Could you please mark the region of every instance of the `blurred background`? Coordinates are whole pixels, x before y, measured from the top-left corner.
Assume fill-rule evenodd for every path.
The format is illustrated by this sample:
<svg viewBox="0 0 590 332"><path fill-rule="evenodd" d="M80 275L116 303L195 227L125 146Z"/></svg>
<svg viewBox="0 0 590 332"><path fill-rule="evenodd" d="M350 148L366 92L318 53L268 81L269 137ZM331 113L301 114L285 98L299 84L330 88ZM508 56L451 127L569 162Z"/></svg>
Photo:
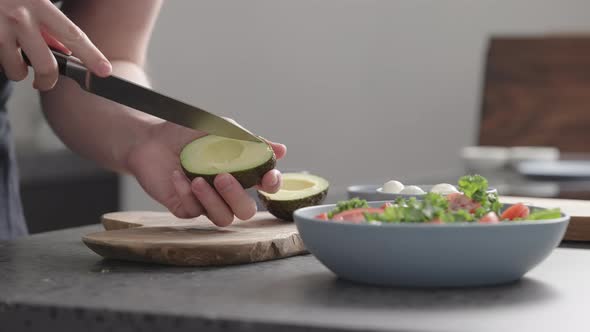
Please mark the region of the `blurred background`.
<svg viewBox="0 0 590 332"><path fill-rule="evenodd" d="M343 193L350 184L377 184L393 178L445 177L463 172L466 163L461 157L461 148L482 143L480 124L486 107L495 112L498 108L497 98L486 101L486 91L502 94L495 87L506 75L487 76L492 38L534 38L555 34L582 34L590 30L590 2L581 0L482 0L478 1L458 0L435 1L413 0L292 0L288 1L262 0L239 1L199 0L198 1L166 1L152 38L147 69L155 89L218 114L231 117L260 135L287 144L290 153L278 164L281 169L307 170L327 178L332 184L332 192ZM116 176L70 154L54 136L42 117L37 96L27 81L18 84L9 109L20 155L24 205L33 232L80 223L96 223L99 215L110 210L163 209L145 194L132 178ZM490 138L487 145L557 145L543 140L505 142ZM77 209L70 220L43 226L67 206ZM533 68L532 74L547 73ZM507 58L499 56L500 65Z"/></svg>

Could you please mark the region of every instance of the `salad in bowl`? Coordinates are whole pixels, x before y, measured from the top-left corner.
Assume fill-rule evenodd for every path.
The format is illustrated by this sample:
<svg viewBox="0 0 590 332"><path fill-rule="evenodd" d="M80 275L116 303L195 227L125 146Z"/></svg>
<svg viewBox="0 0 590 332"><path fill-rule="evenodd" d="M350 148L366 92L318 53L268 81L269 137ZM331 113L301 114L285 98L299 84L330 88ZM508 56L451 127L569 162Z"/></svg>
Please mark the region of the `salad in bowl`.
<svg viewBox="0 0 590 332"><path fill-rule="evenodd" d="M496 191L489 191L488 180L479 175L467 175L458 180L457 191L444 193L432 191L419 198L413 197L408 198L400 197L391 202L387 201L378 207L370 207L366 200L356 198L340 202L332 210L317 215L315 219L352 222L391 223L419 223L442 224L457 222L497 223L506 221L538 220L559 218L562 214L559 209L546 210L542 209L533 209L522 203L515 204L504 209Z"/></svg>
<svg viewBox="0 0 590 332"><path fill-rule="evenodd" d="M502 203L496 192L489 192L487 180L479 175L469 175L458 180L458 192L449 194L429 193L420 197L400 198L393 201L368 202L360 199L353 199L336 204L308 207L296 210L294 214L295 223L306 248L324 265L339 277L347 280L377 285L401 287L467 287L499 284L517 281L529 271L548 257L562 239L570 218L559 209L545 209L520 203L511 205Z"/></svg>

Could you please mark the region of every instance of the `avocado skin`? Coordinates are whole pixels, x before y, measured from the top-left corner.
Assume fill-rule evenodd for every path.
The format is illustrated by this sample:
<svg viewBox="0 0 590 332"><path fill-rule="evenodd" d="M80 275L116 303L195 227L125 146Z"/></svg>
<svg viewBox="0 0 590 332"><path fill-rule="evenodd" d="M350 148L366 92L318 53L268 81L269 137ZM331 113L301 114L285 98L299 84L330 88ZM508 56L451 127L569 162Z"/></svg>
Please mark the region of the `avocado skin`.
<svg viewBox="0 0 590 332"><path fill-rule="evenodd" d="M260 183L263 176L269 171L275 168L276 164L276 157L274 153L273 153L271 158L264 163L260 165L253 168L229 173L241 184L241 186L245 189L252 187ZM214 179L219 174L210 174L208 175L193 173L189 171L184 168L181 163L182 168L187 177L192 181L194 178L201 177L208 183L214 188Z"/></svg>
<svg viewBox="0 0 590 332"><path fill-rule="evenodd" d="M299 199L287 201L279 201L271 200L267 197L259 192L258 191L258 196L261 202L267 209L269 213L270 213L279 219L286 221L293 221L293 212L298 209L305 207L318 205L322 204L326 197L328 192L329 187L325 189L325 190L321 192L311 196L304 197Z"/></svg>

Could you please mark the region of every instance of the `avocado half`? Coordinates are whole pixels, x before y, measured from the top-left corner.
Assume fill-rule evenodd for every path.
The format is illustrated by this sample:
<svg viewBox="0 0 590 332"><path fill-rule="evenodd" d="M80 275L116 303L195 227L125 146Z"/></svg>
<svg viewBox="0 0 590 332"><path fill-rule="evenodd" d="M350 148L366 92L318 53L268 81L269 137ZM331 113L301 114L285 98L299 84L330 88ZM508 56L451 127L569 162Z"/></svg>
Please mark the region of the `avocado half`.
<svg viewBox="0 0 590 332"><path fill-rule="evenodd" d="M322 178L314 175L302 173L284 173L282 176L282 183L278 192L271 194L258 190L258 195L262 203L272 215L282 220L293 221L293 212L300 208L317 205L321 204L325 199L329 188L329 182Z"/></svg>
<svg viewBox="0 0 590 332"><path fill-rule="evenodd" d="M213 186L213 181L218 174L225 173L231 173L244 188L249 188L259 183L264 175L269 171L275 168L276 158L272 147L267 143L263 141L259 142L255 142L232 139L213 135L208 135L197 139L186 145L182 150L180 154L180 160L183 170L189 179L193 179L200 176Z"/></svg>

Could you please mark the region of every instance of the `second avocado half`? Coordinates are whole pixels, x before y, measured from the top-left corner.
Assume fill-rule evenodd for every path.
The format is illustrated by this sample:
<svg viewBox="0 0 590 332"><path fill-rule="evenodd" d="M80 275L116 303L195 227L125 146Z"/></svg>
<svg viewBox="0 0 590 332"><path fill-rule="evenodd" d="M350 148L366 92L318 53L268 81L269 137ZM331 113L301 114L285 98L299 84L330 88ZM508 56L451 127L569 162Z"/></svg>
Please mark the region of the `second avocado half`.
<svg viewBox="0 0 590 332"><path fill-rule="evenodd" d="M288 221L293 221L293 212L300 208L322 204L327 195L329 187L329 182L325 179L315 175L304 173L284 173L282 176L282 185L278 192L271 194L259 190L258 193L260 200L271 214L280 219Z"/></svg>

